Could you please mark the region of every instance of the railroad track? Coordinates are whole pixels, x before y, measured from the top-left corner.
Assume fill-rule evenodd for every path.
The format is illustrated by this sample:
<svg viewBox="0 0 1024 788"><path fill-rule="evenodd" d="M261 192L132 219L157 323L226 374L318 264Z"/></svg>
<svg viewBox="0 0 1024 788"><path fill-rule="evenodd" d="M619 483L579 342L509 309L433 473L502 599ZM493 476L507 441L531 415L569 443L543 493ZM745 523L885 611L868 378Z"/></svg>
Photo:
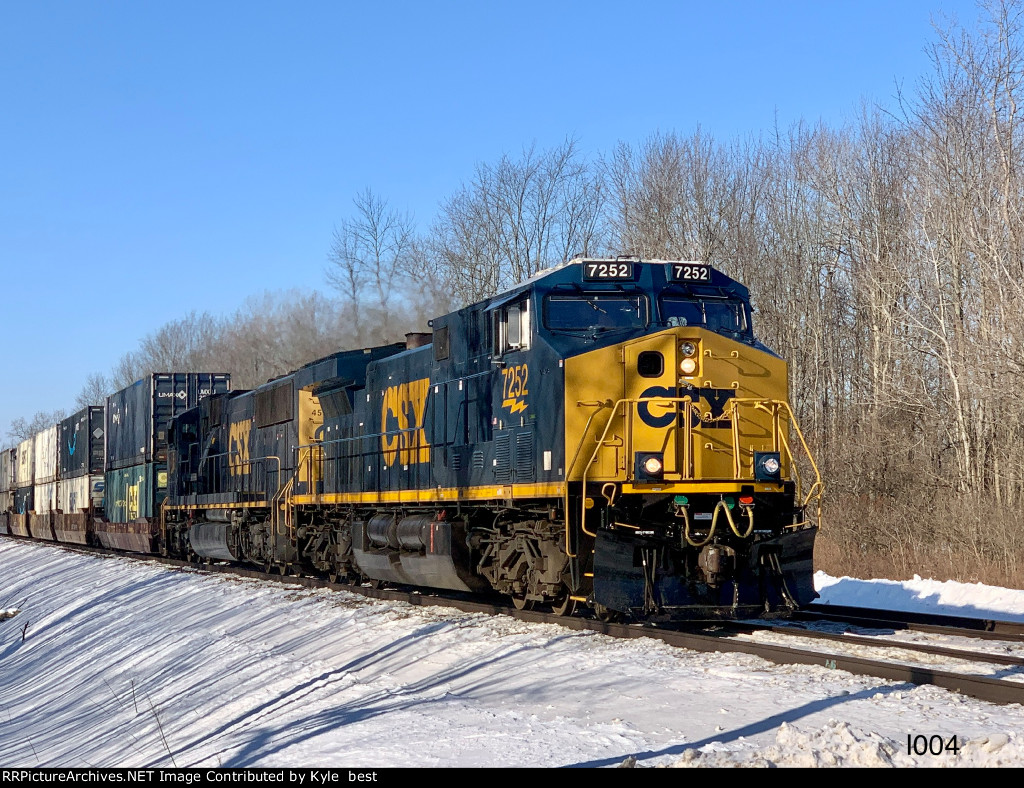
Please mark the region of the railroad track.
<svg viewBox="0 0 1024 788"><path fill-rule="evenodd" d="M499 597L489 600L398 589L343 585L313 577L274 574L224 563L194 563L144 554L132 554L58 543L44 543L56 548L93 555L98 554L167 565L178 570L225 574L311 588L342 590L374 599L400 601L416 606L445 606L465 612L508 615L527 622L555 624L579 631L592 631L618 638L651 638L671 646L705 652L744 653L776 663L813 665L909 684L937 686L970 697L999 704L1024 703L1024 647L1013 645L1024 640L1023 626L1010 622L981 622L955 617L908 615L860 609L835 609L817 605L788 622L718 622L704 626L666 626L611 623L584 617L567 617L541 611L519 611ZM869 628L890 634L907 630L955 638L997 639L1006 643L1003 653L979 651L925 642L900 641L878 634L858 634L852 630ZM947 660L941 666L916 659L893 657L896 651L915 652ZM769 635L776 640L802 639L802 648L764 639ZM953 662L957 669L945 669Z"/></svg>
<svg viewBox="0 0 1024 788"><path fill-rule="evenodd" d="M792 621L814 622L831 621L858 627L903 630L1004 641L1024 641L1024 623L899 611L881 611L868 608L813 604L793 616Z"/></svg>
<svg viewBox="0 0 1024 788"><path fill-rule="evenodd" d="M996 665L1024 666L1024 649L1018 647L1015 654L1010 651L982 651L937 645L928 642L895 640L882 635L859 635L853 632L832 632L784 624L760 624L745 622L727 622L722 625L727 629L744 634L770 633L796 639L801 638L824 641L845 646L863 646L904 650L972 662L984 662ZM946 634L956 638L957 629L949 629ZM1024 671L1020 677L1024 681Z"/></svg>

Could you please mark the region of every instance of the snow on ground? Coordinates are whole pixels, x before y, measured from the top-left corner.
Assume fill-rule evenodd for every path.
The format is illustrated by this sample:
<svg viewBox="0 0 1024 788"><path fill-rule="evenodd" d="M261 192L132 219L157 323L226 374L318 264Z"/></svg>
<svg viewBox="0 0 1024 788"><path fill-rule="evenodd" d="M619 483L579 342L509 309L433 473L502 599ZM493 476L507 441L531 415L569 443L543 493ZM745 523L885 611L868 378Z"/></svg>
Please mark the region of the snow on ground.
<svg viewBox="0 0 1024 788"><path fill-rule="evenodd" d="M923 579L916 575L911 581L867 580L829 577L820 572L816 576L816 588L820 596L818 603L876 608L899 611L920 612L1009 621L1024 622L1024 591L948 581L942 582Z"/></svg>
<svg viewBox="0 0 1024 788"><path fill-rule="evenodd" d="M373 600L344 592L299 589L249 580L177 570L132 560L83 556L48 546L0 538L0 610L20 612L0 623L0 765L7 767L419 767L1024 766L1024 707L977 702L934 687L903 684L812 666L778 666L750 656L685 651L647 639L615 640L599 634L484 615ZM1024 592L953 583L864 581L817 576L824 602L956 612L1024 621ZM907 735L958 739L959 754L908 755Z"/></svg>

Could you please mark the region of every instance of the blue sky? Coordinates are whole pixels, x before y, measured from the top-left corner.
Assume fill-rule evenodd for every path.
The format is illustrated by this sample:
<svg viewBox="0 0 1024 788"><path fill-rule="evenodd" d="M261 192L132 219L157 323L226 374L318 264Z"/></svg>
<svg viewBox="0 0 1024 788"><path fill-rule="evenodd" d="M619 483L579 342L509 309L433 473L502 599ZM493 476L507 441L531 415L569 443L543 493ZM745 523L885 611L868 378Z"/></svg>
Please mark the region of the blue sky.
<svg viewBox="0 0 1024 788"><path fill-rule="evenodd" d="M250 294L294 288L325 288L323 270L334 226L351 213L351 198L367 187L428 226L438 203L471 177L474 166L535 143L543 149L574 135L589 156L661 131L692 132L698 125L718 139L766 133L802 119L839 125L866 100L892 107L898 84L909 92L930 69L925 47L936 40L931 22L950 14L972 29L980 13L972 0L835 0L831 2L550 2L225 2L0 0L0 289L4 304L0 439L12 419L58 408L70 410L89 373L106 372L147 333L194 310L228 315Z"/></svg>

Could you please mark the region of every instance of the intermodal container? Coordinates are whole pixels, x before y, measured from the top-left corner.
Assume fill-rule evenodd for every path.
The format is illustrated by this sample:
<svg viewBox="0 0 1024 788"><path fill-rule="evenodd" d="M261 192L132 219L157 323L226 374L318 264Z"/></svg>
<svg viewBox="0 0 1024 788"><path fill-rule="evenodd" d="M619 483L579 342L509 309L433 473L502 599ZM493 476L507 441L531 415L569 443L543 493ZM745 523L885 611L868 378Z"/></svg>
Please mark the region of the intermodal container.
<svg viewBox="0 0 1024 788"><path fill-rule="evenodd" d="M13 509L15 513L25 515L33 512L33 492L34 488L31 486L17 488L14 493L14 505Z"/></svg>
<svg viewBox="0 0 1024 788"><path fill-rule="evenodd" d="M34 485L32 511L36 514L45 514L49 513L57 508L57 482L52 481Z"/></svg>
<svg viewBox="0 0 1024 788"><path fill-rule="evenodd" d="M104 438L105 434L104 405L88 407L61 421L58 426L58 466L61 480L92 474L102 474L104 470Z"/></svg>
<svg viewBox="0 0 1024 788"><path fill-rule="evenodd" d="M39 484L50 483L55 481L57 477L57 425L53 425L41 431L34 436L34 473L33 484Z"/></svg>
<svg viewBox="0 0 1024 788"><path fill-rule="evenodd" d="M106 449L105 470L111 471L157 461L165 462L167 431L172 417L194 406L202 399L211 394L230 390L230 375L221 373L153 373L107 398L105 415Z"/></svg>
<svg viewBox="0 0 1024 788"><path fill-rule="evenodd" d="M10 533L9 525L10 517L9 512L13 511L14 501L14 474L16 466L16 449L5 449L0 452L0 534Z"/></svg>
<svg viewBox="0 0 1024 788"><path fill-rule="evenodd" d="M58 488L57 508L65 514L74 514L83 512L91 508L95 512L102 510L104 501L104 476L100 474L88 474L67 478L61 478Z"/></svg>
<svg viewBox="0 0 1024 788"><path fill-rule="evenodd" d="M158 470L153 462L140 465L109 471L105 474L104 506L106 521L113 523L130 523L142 518L151 518L158 514L159 506L166 494L166 470ZM157 481L163 481L163 490L157 491Z"/></svg>
<svg viewBox="0 0 1024 788"><path fill-rule="evenodd" d="M34 439L30 438L21 442L17 448L17 461L15 467L15 488L30 488L34 481Z"/></svg>
<svg viewBox="0 0 1024 788"><path fill-rule="evenodd" d="M16 453L16 449L11 448L0 451L0 493L10 493L15 487ZM1 512L6 508L0 508Z"/></svg>

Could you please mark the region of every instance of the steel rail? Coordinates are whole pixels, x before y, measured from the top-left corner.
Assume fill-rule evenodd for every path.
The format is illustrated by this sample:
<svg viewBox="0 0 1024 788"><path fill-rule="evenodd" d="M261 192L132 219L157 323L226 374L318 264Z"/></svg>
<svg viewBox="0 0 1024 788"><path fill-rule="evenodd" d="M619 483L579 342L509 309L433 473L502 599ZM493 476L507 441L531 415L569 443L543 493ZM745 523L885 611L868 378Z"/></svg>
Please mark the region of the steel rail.
<svg viewBox="0 0 1024 788"><path fill-rule="evenodd" d="M874 648L892 648L944 656L974 662L986 662L995 664L1024 666L1024 656L990 653L953 648L923 643L901 641L883 640L878 636L862 636L850 634L806 629L798 626L774 625L763 625L731 621L723 623L725 627L747 633L768 632L789 636L828 641L839 644L862 645ZM942 633L954 636L959 635L960 630L951 629Z"/></svg>
<svg viewBox="0 0 1024 788"><path fill-rule="evenodd" d="M956 634L960 636L989 640L1024 641L1024 623L986 619L979 619L941 614L929 614L855 607L812 604L795 613L792 620L812 622L826 620L849 624L865 628L883 628L902 629L940 634Z"/></svg>

